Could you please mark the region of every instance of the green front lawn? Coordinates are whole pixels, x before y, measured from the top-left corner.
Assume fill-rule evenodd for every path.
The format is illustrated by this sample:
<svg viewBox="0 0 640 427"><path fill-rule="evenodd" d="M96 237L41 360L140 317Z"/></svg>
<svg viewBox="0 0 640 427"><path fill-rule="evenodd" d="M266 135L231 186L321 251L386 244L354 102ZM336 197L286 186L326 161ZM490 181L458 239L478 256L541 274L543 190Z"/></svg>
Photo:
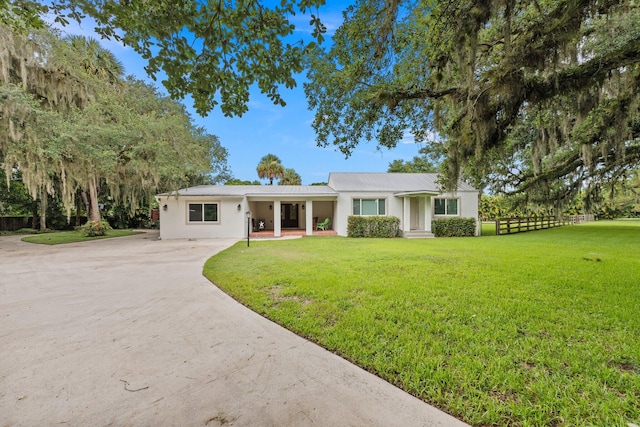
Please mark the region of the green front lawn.
<svg viewBox="0 0 640 427"><path fill-rule="evenodd" d="M485 222L481 222L481 235L484 236L495 236L496 234L496 226L495 221L483 221Z"/></svg>
<svg viewBox="0 0 640 427"><path fill-rule="evenodd" d="M640 221L622 221L585 224L507 236L413 240L403 239L354 239L335 237L315 237L276 241L253 241L248 249L243 241L210 259L204 267L206 276L233 297L267 317L376 374L425 401L473 425L511 425L515 426L574 425L625 426L640 423Z"/></svg>
<svg viewBox="0 0 640 427"><path fill-rule="evenodd" d="M105 236L85 237L80 230L57 232L46 233L25 237L20 240L31 243L53 245L79 242L116 237L131 236L129 235L139 234L140 232L128 230L113 230L109 230Z"/></svg>

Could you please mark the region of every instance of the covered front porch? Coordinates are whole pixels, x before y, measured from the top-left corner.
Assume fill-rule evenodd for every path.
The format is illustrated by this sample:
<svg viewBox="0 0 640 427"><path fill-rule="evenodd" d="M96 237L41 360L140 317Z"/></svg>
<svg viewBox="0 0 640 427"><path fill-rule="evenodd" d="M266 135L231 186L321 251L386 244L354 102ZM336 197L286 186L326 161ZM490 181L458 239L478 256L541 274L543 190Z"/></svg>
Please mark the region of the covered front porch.
<svg viewBox="0 0 640 427"><path fill-rule="evenodd" d="M247 197L248 205L251 213L250 236L255 238L268 237L326 235L336 235L333 225L336 205L335 197L311 197L300 198L293 196L277 198ZM318 230L316 226L328 218L330 219L328 230Z"/></svg>
<svg viewBox="0 0 640 427"><path fill-rule="evenodd" d="M403 201L402 236L406 238L430 238L434 237L431 229L432 211L432 198L437 193L419 192L412 192L408 193L397 193L396 196L401 197Z"/></svg>

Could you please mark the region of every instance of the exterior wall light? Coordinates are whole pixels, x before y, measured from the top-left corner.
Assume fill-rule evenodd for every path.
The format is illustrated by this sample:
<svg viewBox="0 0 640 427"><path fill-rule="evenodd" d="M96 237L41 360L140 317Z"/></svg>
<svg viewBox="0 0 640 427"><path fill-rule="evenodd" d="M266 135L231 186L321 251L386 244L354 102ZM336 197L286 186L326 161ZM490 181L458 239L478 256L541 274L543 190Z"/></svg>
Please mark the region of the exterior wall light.
<svg viewBox="0 0 640 427"><path fill-rule="evenodd" d="M241 204L238 204L237 206L237 210L240 211L241 209Z"/></svg>
<svg viewBox="0 0 640 427"><path fill-rule="evenodd" d="M169 205L165 204L163 206L163 211L167 211L168 210L168 206Z"/></svg>

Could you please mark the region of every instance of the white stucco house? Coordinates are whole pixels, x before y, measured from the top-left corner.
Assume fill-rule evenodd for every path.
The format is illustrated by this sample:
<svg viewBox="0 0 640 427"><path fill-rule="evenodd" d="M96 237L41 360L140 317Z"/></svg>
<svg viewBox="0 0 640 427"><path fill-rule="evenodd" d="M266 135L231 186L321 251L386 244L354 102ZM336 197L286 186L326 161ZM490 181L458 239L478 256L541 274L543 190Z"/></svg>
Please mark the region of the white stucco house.
<svg viewBox="0 0 640 427"><path fill-rule="evenodd" d="M160 239L193 238L246 238L248 233L262 225L264 230L273 230L274 236L279 237L287 229L305 230L305 235L313 235L317 223L330 218L329 228L342 236L347 236L347 218L352 215L382 215L399 217L402 237L433 237L431 230L431 219L455 216L478 219L479 191L460 181L456 193L443 194L438 190L437 174L425 173L330 173L327 186L273 186L269 185L225 186L213 185L197 186L157 195L160 211Z"/></svg>

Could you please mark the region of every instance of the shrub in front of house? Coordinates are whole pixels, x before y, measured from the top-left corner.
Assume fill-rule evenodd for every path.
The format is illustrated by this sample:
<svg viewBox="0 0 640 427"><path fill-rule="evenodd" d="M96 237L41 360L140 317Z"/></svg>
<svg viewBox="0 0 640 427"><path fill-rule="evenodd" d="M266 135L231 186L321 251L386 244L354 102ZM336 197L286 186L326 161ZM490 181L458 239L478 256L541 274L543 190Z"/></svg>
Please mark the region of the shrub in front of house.
<svg viewBox="0 0 640 427"><path fill-rule="evenodd" d="M81 229L82 235L86 237L91 237L102 236L106 235L107 231L112 229L108 222L104 219L100 221L89 221L82 226Z"/></svg>
<svg viewBox="0 0 640 427"><path fill-rule="evenodd" d="M348 216L347 237L387 238L399 237L400 219L393 216Z"/></svg>
<svg viewBox="0 0 640 427"><path fill-rule="evenodd" d="M432 220L432 231L435 237L470 237L475 236L476 228L476 220L473 218L460 218L456 217L454 218L445 218Z"/></svg>

